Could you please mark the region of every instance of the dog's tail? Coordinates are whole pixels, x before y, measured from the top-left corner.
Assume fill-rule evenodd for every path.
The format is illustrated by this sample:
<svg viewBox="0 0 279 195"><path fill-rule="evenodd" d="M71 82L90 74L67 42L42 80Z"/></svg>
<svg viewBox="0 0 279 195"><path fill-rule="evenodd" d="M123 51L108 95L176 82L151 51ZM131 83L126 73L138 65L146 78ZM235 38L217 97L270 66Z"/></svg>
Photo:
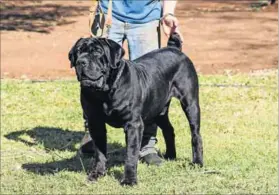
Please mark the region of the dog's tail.
<svg viewBox="0 0 279 195"><path fill-rule="evenodd" d="M169 47L174 47L180 50L181 52L182 48L182 42L181 38L179 34L175 32L174 32L170 35L167 45Z"/></svg>

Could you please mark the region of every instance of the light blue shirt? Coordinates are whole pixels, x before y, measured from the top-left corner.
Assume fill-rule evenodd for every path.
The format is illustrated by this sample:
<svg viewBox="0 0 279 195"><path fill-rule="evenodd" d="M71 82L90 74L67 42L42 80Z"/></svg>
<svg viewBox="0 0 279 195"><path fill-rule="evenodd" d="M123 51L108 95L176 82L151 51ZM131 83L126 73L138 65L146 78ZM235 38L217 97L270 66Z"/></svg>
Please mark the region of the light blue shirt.
<svg viewBox="0 0 279 195"><path fill-rule="evenodd" d="M120 21L135 24L141 24L160 19L162 6L161 5L160 0L112 0L112 16ZM109 0L100 0L100 5L102 10L106 13L107 13L108 5Z"/></svg>

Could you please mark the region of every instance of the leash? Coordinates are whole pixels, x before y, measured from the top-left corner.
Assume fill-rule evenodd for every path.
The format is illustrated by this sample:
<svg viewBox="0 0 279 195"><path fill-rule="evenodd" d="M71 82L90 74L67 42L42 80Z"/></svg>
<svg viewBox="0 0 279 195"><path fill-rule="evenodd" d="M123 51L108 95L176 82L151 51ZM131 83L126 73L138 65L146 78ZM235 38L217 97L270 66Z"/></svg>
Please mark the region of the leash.
<svg viewBox="0 0 279 195"><path fill-rule="evenodd" d="M276 86L262 85L255 85L239 84L224 84L220 83L212 84L204 84L202 83L198 85L201 87L218 88L252 88L269 89L277 89L277 87Z"/></svg>
<svg viewBox="0 0 279 195"><path fill-rule="evenodd" d="M98 5L98 1L96 0L92 0L93 2L91 3L93 3L91 7L89 9L89 30L91 37L92 35L92 33L91 28L94 22L94 16L96 12Z"/></svg>
<svg viewBox="0 0 279 195"><path fill-rule="evenodd" d="M89 32L92 37L96 36L92 33L92 27L94 24L94 22L97 10L100 11L100 15L102 16L101 21L101 25L100 27L102 31L105 31L105 28L110 28L112 24L112 0L109 0L108 7L107 15L105 19L104 15L105 17L105 14L101 8L100 10L100 7L99 0L92 0L92 5L89 9ZM102 35L103 37L103 32Z"/></svg>

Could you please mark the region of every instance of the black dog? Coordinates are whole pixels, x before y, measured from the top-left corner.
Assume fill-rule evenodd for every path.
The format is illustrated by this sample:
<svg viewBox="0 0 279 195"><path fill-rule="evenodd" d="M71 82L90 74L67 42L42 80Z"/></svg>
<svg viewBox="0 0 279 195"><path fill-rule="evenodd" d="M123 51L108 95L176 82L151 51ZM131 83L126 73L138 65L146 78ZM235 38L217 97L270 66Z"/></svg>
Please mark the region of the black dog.
<svg viewBox="0 0 279 195"><path fill-rule="evenodd" d="M126 136L127 152L124 177L122 184L132 185L137 183L137 166L141 141L145 128L155 123L162 129L164 138L166 143L166 152L165 157L171 159L176 158L175 142L174 137L174 129L169 121L168 110L172 96L180 100L182 108L188 118L191 130L192 142L193 163L203 166L203 154L202 139L200 133L200 115L198 81L197 75L194 66L188 57L180 51L181 47L180 37L175 33L169 38L168 47L151 52L133 61L123 60L124 50L114 41L102 38L82 38L78 40L69 53L69 58L71 62L71 66L75 67L77 78L81 85L81 100L83 109L88 118L90 134L93 140L95 153L94 157L95 161L92 166L92 170L89 175L89 180L95 180L100 176L105 174L106 168L106 147L107 141L105 123L117 128L123 127Z"/></svg>

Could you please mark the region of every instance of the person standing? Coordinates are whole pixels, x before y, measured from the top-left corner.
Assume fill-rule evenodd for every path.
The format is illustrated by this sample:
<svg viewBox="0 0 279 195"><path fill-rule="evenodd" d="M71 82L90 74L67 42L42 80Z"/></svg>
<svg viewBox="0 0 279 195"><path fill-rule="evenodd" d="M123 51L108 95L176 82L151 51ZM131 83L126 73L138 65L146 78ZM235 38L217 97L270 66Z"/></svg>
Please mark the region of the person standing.
<svg viewBox="0 0 279 195"><path fill-rule="evenodd" d="M157 0L99 0L96 12L98 14L102 11L106 16L111 8L112 21L104 36L116 42L122 46L124 41L127 40L128 45L129 57L130 60L134 60L139 57L147 53L160 47L160 23L161 23L164 34L169 37L173 32L177 32L182 37L178 29L178 20L175 15L176 0L164 0L161 2ZM156 123L151 125L146 125L145 128L140 151L140 159L148 164L160 165L162 161L155 148L157 141L156 137L157 131L157 127ZM81 147L81 151L84 153L88 153L92 152L92 144L89 142L85 142ZM88 129L85 115L85 118L85 128ZM98 26L95 26L95 30L98 30Z"/></svg>

